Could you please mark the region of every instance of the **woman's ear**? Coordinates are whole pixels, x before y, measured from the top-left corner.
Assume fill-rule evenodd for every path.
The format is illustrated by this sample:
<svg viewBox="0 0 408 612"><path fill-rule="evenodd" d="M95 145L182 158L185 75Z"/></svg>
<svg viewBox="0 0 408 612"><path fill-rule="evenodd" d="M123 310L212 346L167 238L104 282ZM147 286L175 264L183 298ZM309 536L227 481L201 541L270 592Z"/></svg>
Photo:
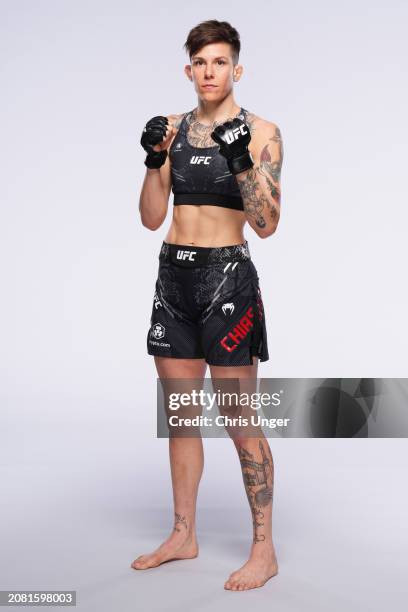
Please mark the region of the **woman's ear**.
<svg viewBox="0 0 408 612"><path fill-rule="evenodd" d="M233 70L233 79L235 82L239 81L242 75L243 71L243 66L238 64L238 65L235 66Z"/></svg>
<svg viewBox="0 0 408 612"><path fill-rule="evenodd" d="M193 81L192 74L191 65L189 64L187 64L184 69L184 71L187 77L190 81Z"/></svg>

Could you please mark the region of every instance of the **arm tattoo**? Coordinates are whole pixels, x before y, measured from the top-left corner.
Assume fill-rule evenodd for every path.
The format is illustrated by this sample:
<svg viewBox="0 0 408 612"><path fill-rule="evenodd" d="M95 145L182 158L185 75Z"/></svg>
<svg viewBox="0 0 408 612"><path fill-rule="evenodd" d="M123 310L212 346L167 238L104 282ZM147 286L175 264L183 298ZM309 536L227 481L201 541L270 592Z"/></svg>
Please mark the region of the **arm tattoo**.
<svg viewBox="0 0 408 612"><path fill-rule="evenodd" d="M259 190L259 183L256 179L256 168L254 167L249 170L244 178L237 178L238 185L243 199L244 209L249 216L253 217L257 226L263 228L267 225L262 214L264 207L268 205L267 199L261 192L257 195L257 190Z"/></svg>
<svg viewBox="0 0 408 612"><path fill-rule="evenodd" d="M280 170L281 164L277 161L272 163L270 154L268 150L268 145L265 145L261 154L260 165L258 169L259 174L265 177L265 180L272 198L280 204L280 191L279 184ZM271 218L275 219L278 214L277 210L274 204L268 202ZM275 181L276 185L273 181Z"/></svg>
<svg viewBox="0 0 408 612"><path fill-rule="evenodd" d="M279 215L278 209L273 200L280 206L280 198L281 194L279 182L283 155L283 149L281 135L279 128L275 125L275 131L273 136L269 140L277 143L279 152L278 158L273 161L267 143L263 148L261 153L259 166L255 166L247 172L245 178L236 177L243 201L245 211L248 216L253 218L256 224L260 228L265 228L267 224L264 216L268 213L271 219L274 223ZM263 177L270 193L272 201L264 194L257 178L257 173ZM253 131L253 121L250 128L251 134Z"/></svg>
<svg viewBox="0 0 408 612"><path fill-rule="evenodd" d="M181 515L177 513L175 513L175 523L174 530L179 532L181 531L180 527L177 526L178 524L183 525L186 529L187 530L188 529L187 524L186 517Z"/></svg>
<svg viewBox="0 0 408 612"><path fill-rule="evenodd" d="M258 171L264 177L272 198L280 205L281 192L280 187L280 178L283 155L283 148L280 130L276 126L274 136L270 140L279 144L278 145L279 151L278 158L273 162L267 145L262 149ZM271 219L275 219L278 214L277 210L273 203L270 206Z"/></svg>
<svg viewBox="0 0 408 612"><path fill-rule="evenodd" d="M269 446L268 444L259 440L259 446L261 457L261 462L254 461L254 456L241 446L238 449L244 483L253 519L254 536L252 540L256 543L265 541L265 535L260 533L261 529L265 524L261 521L265 518L262 509L272 504L273 494L273 461Z"/></svg>

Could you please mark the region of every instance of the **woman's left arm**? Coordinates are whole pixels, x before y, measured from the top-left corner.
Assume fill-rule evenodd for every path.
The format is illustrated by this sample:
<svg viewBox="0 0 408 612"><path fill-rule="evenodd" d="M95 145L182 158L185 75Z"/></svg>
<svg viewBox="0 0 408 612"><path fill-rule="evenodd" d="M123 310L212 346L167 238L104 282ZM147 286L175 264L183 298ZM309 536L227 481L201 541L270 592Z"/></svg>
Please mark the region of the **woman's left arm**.
<svg viewBox="0 0 408 612"><path fill-rule="evenodd" d="M263 122L256 131L256 137L252 139L249 147L254 163L253 167L236 175L237 180L243 201L244 209L248 222L257 234L263 239L275 233L280 217L280 201L281 197L280 176L283 158L283 144L279 127L273 123Z"/></svg>

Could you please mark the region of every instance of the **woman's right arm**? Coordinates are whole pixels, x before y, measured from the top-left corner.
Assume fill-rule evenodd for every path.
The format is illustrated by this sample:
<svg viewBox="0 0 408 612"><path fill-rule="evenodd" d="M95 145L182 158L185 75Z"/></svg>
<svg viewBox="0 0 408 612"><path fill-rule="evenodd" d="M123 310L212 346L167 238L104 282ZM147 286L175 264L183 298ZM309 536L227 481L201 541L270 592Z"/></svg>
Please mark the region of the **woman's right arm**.
<svg viewBox="0 0 408 612"><path fill-rule="evenodd" d="M171 189L171 179L169 155L168 154L165 162L159 169L152 169L146 168L146 171L139 199L139 208L142 224L150 230L156 230L161 226L165 219L167 214L169 197ZM168 150L177 132L182 115L167 115L168 123L166 134L162 142L154 146L154 151Z"/></svg>

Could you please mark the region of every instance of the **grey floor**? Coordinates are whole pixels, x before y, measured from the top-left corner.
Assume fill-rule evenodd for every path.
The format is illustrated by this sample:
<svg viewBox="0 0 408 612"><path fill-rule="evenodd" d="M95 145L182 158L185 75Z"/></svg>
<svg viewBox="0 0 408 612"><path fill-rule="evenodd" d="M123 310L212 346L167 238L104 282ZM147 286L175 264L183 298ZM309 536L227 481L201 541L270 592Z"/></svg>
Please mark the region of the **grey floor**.
<svg viewBox="0 0 408 612"><path fill-rule="evenodd" d="M261 589L240 593L224 591L223 584L228 575L243 564L249 551L251 522L236 458L230 440L205 440L206 464L200 492L197 522L201 555L197 559L173 562L141 573L129 568L133 558L156 547L169 533L171 526L171 494L167 458L167 442L146 434L144 447L136 429L120 419L103 424L102 410L99 420L87 421L79 411L58 425L64 411L42 413L39 407L30 411L16 407L6 413L5 432L0 456L1 508L0 589L76 589L79 609L91 612L149 610L224 610L264 609L265 603L282 612L296 610L364 612L405 609L408 592L407 584L406 469L407 444L405 440L271 440L275 463L274 538L281 572Z"/></svg>

